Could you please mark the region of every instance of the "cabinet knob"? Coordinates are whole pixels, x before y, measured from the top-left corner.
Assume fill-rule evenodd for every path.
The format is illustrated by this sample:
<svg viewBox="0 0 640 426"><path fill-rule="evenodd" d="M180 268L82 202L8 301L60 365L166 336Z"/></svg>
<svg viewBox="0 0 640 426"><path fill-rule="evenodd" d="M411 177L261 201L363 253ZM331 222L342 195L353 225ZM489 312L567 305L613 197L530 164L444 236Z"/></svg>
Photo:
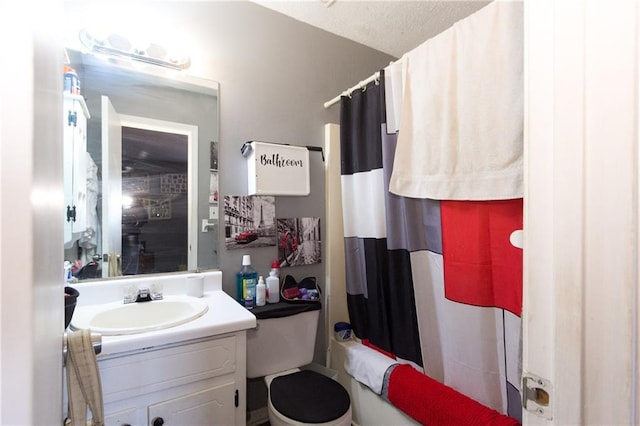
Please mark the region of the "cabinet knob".
<svg viewBox="0 0 640 426"><path fill-rule="evenodd" d="M161 426L165 423L163 418L161 417L157 417L152 420L152 426Z"/></svg>

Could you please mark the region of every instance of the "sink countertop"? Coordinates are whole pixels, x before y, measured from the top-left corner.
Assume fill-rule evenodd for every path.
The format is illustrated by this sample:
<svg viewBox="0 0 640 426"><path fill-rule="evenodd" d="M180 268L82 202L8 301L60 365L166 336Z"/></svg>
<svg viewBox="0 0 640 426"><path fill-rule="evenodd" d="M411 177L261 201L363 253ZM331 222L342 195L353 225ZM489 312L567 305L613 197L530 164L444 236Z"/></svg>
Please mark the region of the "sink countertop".
<svg viewBox="0 0 640 426"><path fill-rule="evenodd" d="M254 315L221 290L205 292L203 298L209 305L208 311L199 318L181 325L154 331L126 335L102 337L102 350L98 358L119 353L151 349L161 346L234 332L254 328L256 324L256 319Z"/></svg>
<svg viewBox="0 0 640 426"><path fill-rule="evenodd" d="M163 346L240 331L256 327L256 317L221 289L222 276L220 271L203 272L201 276L205 277L203 300L208 303L209 309L205 314L194 320L177 326L146 332L126 335L110 336L102 336L102 350L98 358L131 352L147 350ZM79 306L107 303L122 299L122 286L131 284L148 286L152 283L161 283L164 287L164 295L184 294L184 279L195 274L166 274L162 276L127 278L111 281L104 280L88 283L71 284L81 292L78 301Z"/></svg>

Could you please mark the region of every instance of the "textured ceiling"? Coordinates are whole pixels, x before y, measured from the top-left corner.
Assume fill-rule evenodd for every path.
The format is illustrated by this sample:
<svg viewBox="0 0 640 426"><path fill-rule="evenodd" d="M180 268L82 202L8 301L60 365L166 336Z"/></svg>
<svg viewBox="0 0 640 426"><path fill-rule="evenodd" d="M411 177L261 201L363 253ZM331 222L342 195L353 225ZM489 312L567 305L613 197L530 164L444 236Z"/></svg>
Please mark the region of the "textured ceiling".
<svg viewBox="0 0 640 426"><path fill-rule="evenodd" d="M356 0L301 0L293 1L253 0L253 2L306 23L388 54L397 58L416 47L426 40L449 28L455 22L473 13L489 3L489 1L449 1L419 0L409 1L394 0L378 1Z"/></svg>

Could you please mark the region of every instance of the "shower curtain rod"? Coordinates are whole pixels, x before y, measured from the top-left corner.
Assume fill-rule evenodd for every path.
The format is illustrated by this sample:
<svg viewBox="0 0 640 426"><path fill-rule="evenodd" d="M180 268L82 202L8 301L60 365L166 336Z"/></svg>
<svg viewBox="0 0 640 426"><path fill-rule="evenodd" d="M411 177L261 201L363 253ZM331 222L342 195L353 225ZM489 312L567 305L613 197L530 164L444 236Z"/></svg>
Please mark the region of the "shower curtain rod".
<svg viewBox="0 0 640 426"><path fill-rule="evenodd" d="M342 96L350 96L351 93L356 90L365 87L369 83L373 81L379 80L380 72L378 71L368 78L364 80L359 82L359 83L343 92L339 95L328 101L324 103L324 108L328 108L339 101Z"/></svg>

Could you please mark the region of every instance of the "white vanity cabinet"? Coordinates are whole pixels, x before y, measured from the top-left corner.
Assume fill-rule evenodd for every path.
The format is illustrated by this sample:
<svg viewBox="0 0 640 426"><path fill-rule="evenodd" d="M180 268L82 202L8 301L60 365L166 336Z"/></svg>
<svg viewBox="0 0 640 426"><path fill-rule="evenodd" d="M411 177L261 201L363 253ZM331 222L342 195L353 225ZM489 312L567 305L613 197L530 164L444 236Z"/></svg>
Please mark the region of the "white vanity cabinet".
<svg viewBox="0 0 640 426"><path fill-rule="evenodd" d="M167 426L244 425L246 420L246 331L242 331L149 349L145 349L131 353L100 357L98 361L102 383L106 426L139 425Z"/></svg>
<svg viewBox="0 0 640 426"><path fill-rule="evenodd" d="M64 234L65 248L72 247L74 241L78 239L81 233L86 230L87 204L87 122L89 114L84 98L79 95L65 93L63 101L63 111L64 177L64 215L65 219Z"/></svg>

